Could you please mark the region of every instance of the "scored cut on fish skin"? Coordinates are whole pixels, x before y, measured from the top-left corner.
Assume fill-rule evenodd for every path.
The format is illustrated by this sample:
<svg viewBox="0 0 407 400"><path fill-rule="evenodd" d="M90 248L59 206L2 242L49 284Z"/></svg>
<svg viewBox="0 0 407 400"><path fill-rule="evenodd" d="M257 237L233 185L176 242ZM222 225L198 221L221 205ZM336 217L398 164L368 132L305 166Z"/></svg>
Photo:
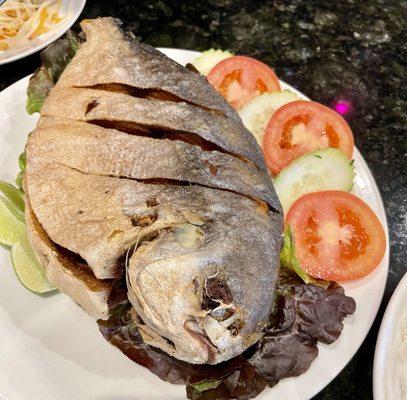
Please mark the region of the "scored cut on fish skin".
<svg viewBox="0 0 407 400"><path fill-rule="evenodd" d="M81 45L74 58L63 72L58 82L59 86L76 87L84 87L110 83L122 84L141 89L156 89L163 90L176 96L183 100L211 109L217 110L235 117L236 113L211 86L205 84L205 77L189 70L172 60L156 49L132 38L122 30L120 20L112 18L98 18L90 20L83 20L80 25L86 35L86 41Z"/></svg>
<svg viewBox="0 0 407 400"><path fill-rule="evenodd" d="M124 93L110 92L106 90L100 90L80 88L64 88L56 87L50 93L41 110L41 116L52 116L81 121L123 121L157 129L165 129L177 132L181 132L188 137L194 134L228 152L251 161L264 171L264 161L259 151L253 151L253 145L252 140L247 140L246 129L242 124L238 124L234 121L218 113L185 103L170 102L154 99L135 97Z"/></svg>
<svg viewBox="0 0 407 400"><path fill-rule="evenodd" d="M82 22L87 37L45 102L39 124L29 138L25 177L26 199L51 245L60 246L80 256L94 274L96 283L127 278L127 296L134 309L139 330L146 342L190 363L219 363L240 354L261 338L271 311L278 272L283 220L280 205L271 182L264 173L264 161L255 139L243 126L236 113L202 76L187 70L146 45L135 42L121 30L116 20L101 18ZM123 257L128 254L128 264L123 265ZM38 238L31 235L33 246ZM154 107L161 108L154 116Z"/></svg>
<svg viewBox="0 0 407 400"><path fill-rule="evenodd" d="M111 18L100 18L81 21L81 26L86 35L86 42L81 45L77 52L60 77L56 87L88 87L113 84L122 85L141 90L158 90L176 96L178 100L191 103L212 110L220 112L227 116L239 132L242 140L248 143L247 150L251 152L251 159L264 170L266 170L262 155L253 136L243 125L237 113L225 100L207 81L205 77L182 66L151 46L137 41L121 29L119 20Z"/></svg>
<svg viewBox="0 0 407 400"><path fill-rule="evenodd" d="M54 117L43 117L28 141L27 150L32 160L57 162L88 174L123 177L142 180L155 179L167 179L198 184L211 187L234 191L266 202L272 209L278 209L279 205L269 177L254 166L232 156L216 151L204 151L198 146L177 140L157 139L129 134L82 122L68 121Z"/></svg>

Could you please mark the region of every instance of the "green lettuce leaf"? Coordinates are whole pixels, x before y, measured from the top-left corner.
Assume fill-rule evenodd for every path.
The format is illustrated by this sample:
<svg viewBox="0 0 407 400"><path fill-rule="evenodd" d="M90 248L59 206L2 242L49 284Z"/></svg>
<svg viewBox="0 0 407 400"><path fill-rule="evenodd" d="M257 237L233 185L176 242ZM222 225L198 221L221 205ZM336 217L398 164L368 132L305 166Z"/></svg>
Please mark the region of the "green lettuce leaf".
<svg viewBox="0 0 407 400"><path fill-rule="evenodd" d="M23 183L23 175L24 175L23 171L20 171L17 176L15 180L15 183L20 190L23 191L22 187Z"/></svg>
<svg viewBox="0 0 407 400"><path fill-rule="evenodd" d="M36 112L40 112L42 106L49 92L55 84L50 77L46 68L41 66L34 74L30 79L29 85L27 89L27 97L26 110L30 115Z"/></svg>
<svg viewBox="0 0 407 400"><path fill-rule="evenodd" d="M296 256L293 238L291 229L288 225L284 232L284 236L283 247L280 254L280 260L282 265L290 269L294 272L301 278L304 283L309 284L313 284L325 288L329 287L331 282L320 279L314 278L307 273L307 272L303 270Z"/></svg>
<svg viewBox="0 0 407 400"><path fill-rule="evenodd" d="M222 382L222 380L219 380L211 381L206 380L195 384L190 384L190 386L194 388L194 390L198 391L199 392L203 392L212 389L216 389Z"/></svg>
<svg viewBox="0 0 407 400"><path fill-rule="evenodd" d="M33 75L30 79L29 85L27 89L27 96L26 111L30 114L40 111L44 102L50 91L58 80L63 71L71 60L75 54L81 41L81 36L69 30L65 36L49 46L41 52L42 65Z"/></svg>
<svg viewBox="0 0 407 400"><path fill-rule="evenodd" d="M20 170L15 180L15 183L22 193L23 191L22 185L23 181L23 177L26 167L26 153L24 150L24 152L20 154L18 161Z"/></svg>
<svg viewBox="0 0 407 400"><path fill-rule="evenodd" d="M24 150L24 152L20 154L18 161L20 170L24 172L26 168L26 153Z"/></svg>

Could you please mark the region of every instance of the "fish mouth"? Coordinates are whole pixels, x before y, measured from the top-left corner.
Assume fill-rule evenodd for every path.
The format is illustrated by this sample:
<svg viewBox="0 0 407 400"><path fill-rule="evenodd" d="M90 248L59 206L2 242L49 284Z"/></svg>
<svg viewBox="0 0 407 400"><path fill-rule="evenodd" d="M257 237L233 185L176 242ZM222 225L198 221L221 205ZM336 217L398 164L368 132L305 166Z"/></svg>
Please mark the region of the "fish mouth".
<svg viewBox="0 0 407 400"><path fill-rule="evenodd" d="M241 349L246 346L246 338L241 333L245 325L243 312L239 306L234 303L232 292L227 283L226 277L218 270L204 278L195 275L185 286L183 292L161 300L161 307L154 307L150 295L152 290L151 277L154 273L154 266L143 267L135 263L131 266L133 274L129 274L131 260L143 257L143 253L148 253L155 246L159 246L160 236L167 235L185 224L180 224L150 236L142 240L130 258L126 260L126 270L128 293L128 297L134 309L135 321L145 342L189 363L204 364L216 364L221 361L232 357L241 353ZM134 280L134 269L139 269L138 277ZM178 301L182 301L183 310L179 308ZM146 286L145 281L147 275L150 284ZM160 285L157 278L155 284Z"/></svg>
<svg viewBox="0 0 407 400"><path fill-rule="evenodd" d="M207 349L207 358L205 363L212 364L217 363L218 356L222 356L226 352L232 347L241 346L243 341L239 334L244 325L243 316L240 307L234 304L231 291L224 278L223 280L218 270L216 274L208 277L204 281L203 290L197 290L197 279L194 280L194 286L200 302L203 313L199 313L199 317L193 317L184 323L184 329L202 343L202 347Z"/></svg>
<svg viewBox="0 0 407 400"><path fill-rule="evenodd" d="M199 364L216 364L225 359L231 358L235 355L240 354L241 348L245 342L243 336L239 336L239 331L244 325L240 312L234 304L221 304L213 310L206 310L193 315L185 315L185 320L182 325L182 329L184 335L174 335L169 334L169 327L167 323L164 331L147 319L142 319L136 310L140 310L141 313L148 313L147 309L142 309L139 299L134 297L134 293L129 293L128 296L134 308L134 315L138 315L135 320L144 341L152 346L160 348L179 359L192 363Z"/></svg>

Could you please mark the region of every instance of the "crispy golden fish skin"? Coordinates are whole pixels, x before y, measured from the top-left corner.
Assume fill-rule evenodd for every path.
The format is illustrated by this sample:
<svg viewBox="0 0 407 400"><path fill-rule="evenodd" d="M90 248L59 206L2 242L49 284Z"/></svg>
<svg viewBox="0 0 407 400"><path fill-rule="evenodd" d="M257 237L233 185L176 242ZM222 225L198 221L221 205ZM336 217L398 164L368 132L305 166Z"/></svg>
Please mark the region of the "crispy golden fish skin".
<svg viewBox="0 0 407 400"><path fill-rule="evenodd" d="M86 268L78 262L69 258L67 255L62 253L48 237L39 223L31 208L28 198L26 200L25 217L27 228L27 232L33 249L38 259L44 267L46 271L46 275L49 282L58 287L60 291L68 295L90 315L99 319L107 319L110 314L110 310L109 299L114 289L115 282L112 280L99 280Z"/></svg>
<svg viewBox="0 0 407 400"><path fill-rule="evenodd" d="M127 297L133 306L138 327L145 341L184 361L197 364L216 364L240 354L261 338L271 312L278 274L283 222L281 208L256 141L243 126L236 113L210 86L205 78L184 68L149 46L137 42L121 30L119 22L110 17L81 22L87 37L45 102L38 125L30 135L26 148L27 164L24 180L30 241L51 280L93 316L105 318L111 313L109 302L117 282L126 282Z"/></svg>
<svg viewBox="0 0 407 400"><path fill-rule="evenodd" d="M181 101L197 105L204 109L216 111L229 117L230 123L234 124L242 142L247 143L247 151L251 153L247 158L256 163L261 169L266 170L262 155L254 137L243 125L237 113L213 87L207 83L206 78L185 68L151 46L136 41L123 31L120 26L120 21L112 18L100 18L91 20L85 20L80 24L86 35L86 41L80 48L59 79L57 87L90 87L108 85L123 85L130 90L134 89L136 96L159 97L169 97L173 101Z"/></svg>
<svg viewBox="0 0 407 400"><path fill-rule="evenodd" d="M264 201L273 209L278 209L279 204L276 200L273 186L267 174L260 171L253 165L230 155L216 151L202 151L201 147L178 140L162 139L127 134L114 129L108 129L78 121L69 121L53 117L43 117L28 142L27 148L32 159L54 161L68 166L88 174L123 177L144 180L160 178L234 191Z"/></svg>
<svg viewBox="0 0 407 400"><path fill-rule="evenodd" d="M216 112L182 102L173 102L150 98L135 97L128 94L103 90L80 88L65 88L56 87L50 94L43 106L41 112L42 116L54 116L66 119L91 122L96 121L115 122L113 121L125 122L129 127L133 126L156 131L163 131L169 134L174 133L183 134L186 139L195 140L200 137L205 143L251 161L261 169L264 169L263 160L259 152L253 150L252 137L247 135L247 130L243 125Z"/></svg>

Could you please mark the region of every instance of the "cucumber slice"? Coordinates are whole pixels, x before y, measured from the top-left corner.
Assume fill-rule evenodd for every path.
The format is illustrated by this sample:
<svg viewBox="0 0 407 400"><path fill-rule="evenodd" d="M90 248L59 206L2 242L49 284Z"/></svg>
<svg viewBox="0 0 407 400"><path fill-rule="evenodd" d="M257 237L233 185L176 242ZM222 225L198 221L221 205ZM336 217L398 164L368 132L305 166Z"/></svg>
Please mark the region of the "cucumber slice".
<svg viewBox="0 0 407 400"><path fill-rule="evenodd" d="M217 64L225 59L233 56L233 53L227 51L211 49L203 52L200 56L196 58L192 64L202 75L208 75L211 69Z"/></svg>
<svg viewBox="0 0 407 400"><path fill-rule="evenodd" d="M20 190L9 183L8 183L4 181L0 180L0 192L5 198L11 202L19 209L23 212L24 212L24 203L23 194Z"/></svg>
<svg viewBox="0 0 407 400"><path fill-rule="evenodd" d="M286 104L293 101L299 100L299 97L294 93L288 90L285 90L281 92L271 92L273 93L266 92L256 97L238 111L240 117L243 123L246 127L255 137L260 146L262 145L265 129L269 120L277 109Z"/></svg>
<svg viewBox="0 0 407 400"><path fill-rule="evenodd" d="M24 222L24 216L23 212L19 209L5 197L0 196L0 244L7 246L11 246L19 240L24 233L26 229Z"/></svg>
<svg viewBox="0 0 407 400"><path fill-rule="evenodd" d="M20 282L28 289L36 293L44 293L57 289L47 281L44 267L39 263L31 247L26 234L20 237L20 240L13 245L11 251L12 262L14 270Z"/></svg>
<svg viewBox="0 0 407 400"><path fill-rule="evenodd" d="M295 160L281 171L274 181L274 185L278 196L283 207L284 212L287 213L293 202L305 194L325 190L334 190L351 191L353 187L353 179L355 176L353 161L349 160L342 152L334 148L328 148L323 150L319 150L304 155Z"/></svg>

